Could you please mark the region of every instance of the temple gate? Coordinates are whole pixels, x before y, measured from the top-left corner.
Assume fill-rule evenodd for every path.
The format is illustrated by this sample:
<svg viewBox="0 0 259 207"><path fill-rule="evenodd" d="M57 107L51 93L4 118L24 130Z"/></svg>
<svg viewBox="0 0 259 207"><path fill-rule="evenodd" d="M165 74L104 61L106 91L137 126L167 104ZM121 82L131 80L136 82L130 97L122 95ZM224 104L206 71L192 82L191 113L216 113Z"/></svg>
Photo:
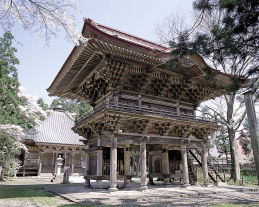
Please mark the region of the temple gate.
<svg viewBox="0 0 259 207"><path fill-rule="evenodd" d="M213 69L216 81L209 82L204 79L205 73L202 69L208 67L200 55L194 54L184 57L173 57L176 68L167 67L166 62L171 59L170 52L174 50L96 23L89 19L85 19L82 35L84 36L79 45L74 48L65 63L48 90L50 95L66 98L87 100L93 107L93 111L84 118L77 121L73 129L77 133L85 138L87 163L85 177L86 183L90 185L90 179L96 179L100 188L103 180L110 180L110 191L117 191L117 180L124 180L125 187L129 184L132 174L130 169L131 165L131 150L139 150L141 175L141 181L140 190L147 189L147 176L152 183L154 177L162 178L166 184L173 179L181 181L184 186L188 186L193 179L191 163L188 152L198 150L200 153L204 179L204 185L208 184L207 152L205 146L209 135L216 131L218 126L215 120L206 120L197 116L195 111L201 102L224 94L221 88L229 83L229 76Z"/></svg>

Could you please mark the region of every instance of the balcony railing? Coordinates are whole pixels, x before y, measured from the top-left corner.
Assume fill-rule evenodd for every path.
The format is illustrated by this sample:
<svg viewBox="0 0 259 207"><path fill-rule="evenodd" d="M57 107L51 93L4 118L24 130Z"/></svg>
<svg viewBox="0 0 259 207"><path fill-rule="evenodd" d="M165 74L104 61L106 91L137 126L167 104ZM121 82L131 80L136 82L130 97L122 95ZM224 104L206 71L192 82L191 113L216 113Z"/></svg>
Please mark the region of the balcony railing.
<svg viewBox="0 0 259 207"><path fill-rule="evenodd" d="M103 104L102 104L98 106L84 118L77 121L76 120L76 125L77 125L83 122L101 111L106 110L111 110L116 111L133 113L140 114L145 114L169 118L186 121L191 121L210 124L216 124L218 123L214 120L207 120L202 117L194 116L193 114L189 114L181 113L164 109L158 108L153 106L149 107L142 106L138 106L131 104L120 103L112 101L111 102Z"/></svg>

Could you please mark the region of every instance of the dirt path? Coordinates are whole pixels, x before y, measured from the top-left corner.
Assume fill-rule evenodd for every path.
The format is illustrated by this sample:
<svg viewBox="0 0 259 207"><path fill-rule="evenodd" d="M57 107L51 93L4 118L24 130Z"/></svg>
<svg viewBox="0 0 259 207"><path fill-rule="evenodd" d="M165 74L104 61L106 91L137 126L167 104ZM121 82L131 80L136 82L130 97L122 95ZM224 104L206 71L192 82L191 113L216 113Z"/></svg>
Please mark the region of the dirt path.
<svg viewBox="0 0 259 207"><path fill-rule="evenodd" d="M141 192L137 190L138 183L132 183L130 189L119 189L119 191L114 193L110 193L105 189L101 189L87 188L83 186L48 187L48 190L52 191L76 203L106 205L129 206L137 206L141 205L146 206L211 206L214 204L222 203L241 204L254 204L251 206L259 206L259 188L253 188L230 186L228 185L219 187L213 186L207 187L195 186L191 186L187 188L182 188L178 186L167 185L153 186L149 186L148 190L144 192ZM104 186L108 184L105 182Z"/></svg>

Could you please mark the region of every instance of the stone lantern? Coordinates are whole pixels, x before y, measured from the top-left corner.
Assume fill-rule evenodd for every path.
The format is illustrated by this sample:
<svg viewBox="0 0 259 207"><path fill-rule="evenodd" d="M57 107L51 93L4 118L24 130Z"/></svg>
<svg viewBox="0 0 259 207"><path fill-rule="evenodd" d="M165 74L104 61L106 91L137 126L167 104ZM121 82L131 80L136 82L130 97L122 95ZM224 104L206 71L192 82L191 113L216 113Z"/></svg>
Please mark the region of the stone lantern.
<svg viewBox="0 0 259 207"><path fill-rule="evenodd" d="M56 174L57 176L61 175L61 168L63 164L63 158L61 156L60 154L56 161L57 169L56 170Z"/></svg>

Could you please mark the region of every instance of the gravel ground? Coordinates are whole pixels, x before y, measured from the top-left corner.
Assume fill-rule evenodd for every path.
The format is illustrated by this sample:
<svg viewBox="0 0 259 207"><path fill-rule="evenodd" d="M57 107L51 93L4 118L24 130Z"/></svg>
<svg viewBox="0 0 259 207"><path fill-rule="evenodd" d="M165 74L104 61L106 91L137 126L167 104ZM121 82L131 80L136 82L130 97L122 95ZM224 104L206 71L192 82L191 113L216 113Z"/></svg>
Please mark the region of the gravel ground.
<svg viewBox="0 0 259 207"><path fill-rule="evenodd" d="M187 188L182 188L176 185L164 185L162 184L149 186L148 190L142 192L138 191L139 183L135 182L131 183L130 189L119 189L118 192L110 193L105 189L95 189L95 182L92 182L92 188L82 186L84 185L76 186L70 186L60 187L52 186L48 187L48 190L54 192L71 201L82 204L106 205L127 206L193 206L210 206L221 203L242 204L252 204L252 206L259 206L259 188L252 188L226 185L222 186L211 186L207 187L195 186L191 186ZM108 188L109 182L103 182L104 188ZM119 186L123 184L120 182Z"/></svg>

